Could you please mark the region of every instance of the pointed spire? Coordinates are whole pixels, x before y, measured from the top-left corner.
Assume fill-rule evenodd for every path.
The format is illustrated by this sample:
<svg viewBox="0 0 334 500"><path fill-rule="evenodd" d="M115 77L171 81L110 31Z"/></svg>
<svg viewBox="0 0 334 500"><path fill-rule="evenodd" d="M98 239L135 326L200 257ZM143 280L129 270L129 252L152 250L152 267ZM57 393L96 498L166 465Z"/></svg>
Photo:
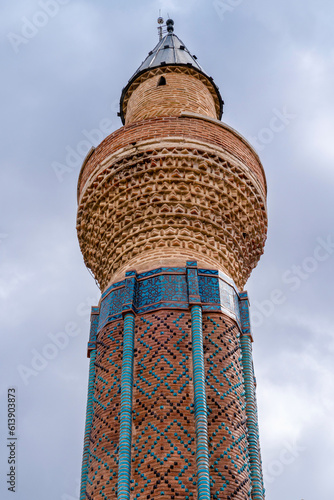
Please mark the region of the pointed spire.
<svg viewBox="0 0 334 500"><path fill-rule="evenodd" d="M127 91L136 78L152 69L167 66L186 66L191 68L200 73L208 79L213 88L213 92L217 95L219 103L219 110L218 114L220 118L223 112L223 101L218 88L211 77L204 71L197 61L197 57L191 53L180 39L174 32L174 21L169 18L166 23L167 34L163 35L163 19L160 14L158 21L159 43L151 50L146 58L129 80L127 85L123 90L120 103L120 112L119 114L124 124L125 120L123 110L123 101Z"/></svg>

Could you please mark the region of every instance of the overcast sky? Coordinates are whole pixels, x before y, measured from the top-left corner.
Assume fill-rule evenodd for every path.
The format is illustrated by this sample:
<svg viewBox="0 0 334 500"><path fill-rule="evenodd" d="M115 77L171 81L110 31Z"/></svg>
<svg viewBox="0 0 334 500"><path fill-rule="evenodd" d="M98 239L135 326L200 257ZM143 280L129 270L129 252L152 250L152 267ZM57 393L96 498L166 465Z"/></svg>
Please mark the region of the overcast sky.
<svg viewBox="0 0 334 500"><path fill-rule="evenodd" d="M333 500L334 434L333 330L334 316L334 227L333 223L334 163L334 37L333 33L334 5L331 0L225 0L139 1L43 0L3 0L1 14L1 94L0 297L1 348L0 453L0 499L35 500L78 500L87 393L88 362L86 354L90 305L98 305L99 291L83 263L76 236L76 183L86 150L122 125L116 114L122 88L157 41L156 19L160 9L175 20L175 31L219 87L226 105L223 120L251 141L259 153L267 175L268 191L269 232L264 254L246 286L251 298L261 444L267 500ZM5 476L8 472L7 391L13 386L17 392L17 494L8 493Z"/></svg>

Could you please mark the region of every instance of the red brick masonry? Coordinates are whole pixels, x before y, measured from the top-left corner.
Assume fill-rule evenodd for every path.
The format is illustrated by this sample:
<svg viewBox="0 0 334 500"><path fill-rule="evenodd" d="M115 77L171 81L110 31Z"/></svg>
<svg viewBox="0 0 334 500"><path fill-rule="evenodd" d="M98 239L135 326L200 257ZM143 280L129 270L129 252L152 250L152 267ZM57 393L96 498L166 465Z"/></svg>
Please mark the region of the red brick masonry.
<svg viewBox="0 0 334 500"><path fill-rule="evenodd" d="M110 155L123 148L132 147L137 141L141 141L155 139L160 143L162 139L166 140L170 137L183 137L184 141L191 140L197 140L221 147L240 161L247 164L259 180L262 186L264 194L266 191L266 183L263 168L256 154L248 144L240 138L236 132L232 132L231 129L209 121L195 118L185 117L159 117L137 122L119 129L107 137L95 150L84 166L80 174L78 185L78 197L80 198L83 188L88 178L98 165Z"/></svg>
<svg viewBox="0 0 334 500"><path fill-rule="evenodd" d="M131 483L133 498L148 500L162 496L167 500L197 498L196 477L196 440L193 407L193 397L191 342L191 316L189 311L163 310L136 317L134 363L133 420L132 451L132 470ZM203 317L203 331L208 411L208 431L210 460L211 498L243 500L247 498L250 487L244 392L239 337L240 333L236 323L226 316L216 313L205 313ZM90 446L90 457L87 487L87 497L95 500L116 499L120 398L120 385L122 350L122 320L110 324L98 334L93 419Z"/></svg>

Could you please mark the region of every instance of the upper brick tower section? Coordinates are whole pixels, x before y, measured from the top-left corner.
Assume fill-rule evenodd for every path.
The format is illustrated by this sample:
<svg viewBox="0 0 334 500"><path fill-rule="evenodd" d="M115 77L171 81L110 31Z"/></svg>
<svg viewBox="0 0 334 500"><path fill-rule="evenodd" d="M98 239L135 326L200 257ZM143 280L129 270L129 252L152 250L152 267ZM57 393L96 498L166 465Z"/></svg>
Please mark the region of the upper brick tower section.
<svg viewBox="0 0 334 500"><path fill-rule="evenodd" d="M192 55L181 40L174 34L173 21L168 19L167 24L168 33L158 43L131 78L122 93L120 105L120 114L124 125L128 125L137 121L153 117L178 116L183 112L195 112L216 119L220 119L223 111L223 102L218 88L210 77L206 75L197 61L197 57Z"/></svg>
<svg viewBox="0 0 334 500"><path fill-rule="evenodd" d="M184 266L187 261L197 261L201 268L216 269L226 273L241 290L263 252L266 235L267 223L265 174L260 159L252 147L239 133L220 121L223 104L218 88L210 77L205 74L197 62L173 31L173 23L168 21L168 33L148 56L130 80L122 92L120 113L124 126L112 133L86 157L79 176L77 229L79 241L86 265L92 272L103 291L111 284L123 278L129 269L144 272L161 267Z"/></svg>

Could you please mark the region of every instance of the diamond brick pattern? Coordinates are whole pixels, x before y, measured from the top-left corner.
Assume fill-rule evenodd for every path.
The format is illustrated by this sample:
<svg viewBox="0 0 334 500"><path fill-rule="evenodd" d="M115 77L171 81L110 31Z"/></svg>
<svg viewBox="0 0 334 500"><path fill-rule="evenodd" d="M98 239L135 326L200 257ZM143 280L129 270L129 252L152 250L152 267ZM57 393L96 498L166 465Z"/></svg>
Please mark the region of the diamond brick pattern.
<svg viewBox="0 0 334 500"><path fill-rule="evenodd" d="M246 407L241 357L240 332L235 322L226 316L213 313L203 314L203 328L204 350L206 366L206 383L208 414L208 428L210 463L211 493L212 499L241 500L251 499L250 492L251 488L246 421Z"/></svg>
<svg viewBox="0 0 334 500"><path fill-rule="evenodd" d="M122 358L123 322L118 321L108 325L104 330L99 333L97 344L97 353L95 365L96 371L93 403L94 413L90 439L89 462L86 496L88 499L103 500L116 498L118 465L119 420L120 404L120 389Z"/></svg>
<svg viewBox="0 0 334 500"><path fill-rule="evenodd" d="M193 400L191 325L191 311L166 309L136 316L135 327L132 448L131 457L131 500L152 500L163 495L166 500L182 499L197 499L196 456L196 436ZM206 376L206 390L208 413L208 434L211 499L234 500L251 500L251 483L246 421L246 408L240 344L240 329L232 319L219 312L203 313L203 338ZM117 498L120 395L123 341L123 320L117 320L110 323L98 333L93 404L94 412L90 440L86 494L88 500L112 500Z"/></svg>
<svg viewBox="0 0 334 500"><path fill-rule="evenodd" d="M196 459L195 430L193 412L193 391L191 375L191 322L190 313L172 310L164 310L157 314L151 313L138 317L136 321L135 344L133 409L134 415L132 459L132 490L134 499L153 499L163 495L165 499L188 498L197 498L196 487Z"/></svg>

